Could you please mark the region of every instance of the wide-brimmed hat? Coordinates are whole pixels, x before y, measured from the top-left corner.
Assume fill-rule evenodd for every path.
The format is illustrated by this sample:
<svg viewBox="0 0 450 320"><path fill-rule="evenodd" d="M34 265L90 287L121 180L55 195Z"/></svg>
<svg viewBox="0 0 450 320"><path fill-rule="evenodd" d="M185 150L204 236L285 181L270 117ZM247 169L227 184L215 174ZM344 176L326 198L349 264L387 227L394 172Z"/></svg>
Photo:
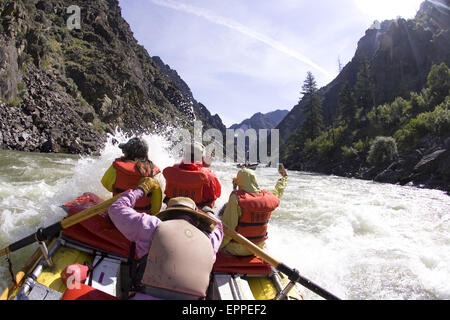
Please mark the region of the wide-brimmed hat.
<svg viewBox="0 0 450 320"><path fill-rule="evenodd" d="M197 209L195 202L191 199L186 197L177 197L169 200L166 211L159 212L156 216L163 221L175 219L181 215L187 215L202 222L207 225L212 227L210 228L210 232L218 222L216 219L201 211Z"/></svg>
<svg viewBox="0 0 450 320"><path fill-rule="evenodd" d="M140 158L146 158L149 150L148 145L142 138L137 138L137 137L129 140L128 142L119 144L119 148L123 150L124 153L125 151L128 155Z"/></svg>

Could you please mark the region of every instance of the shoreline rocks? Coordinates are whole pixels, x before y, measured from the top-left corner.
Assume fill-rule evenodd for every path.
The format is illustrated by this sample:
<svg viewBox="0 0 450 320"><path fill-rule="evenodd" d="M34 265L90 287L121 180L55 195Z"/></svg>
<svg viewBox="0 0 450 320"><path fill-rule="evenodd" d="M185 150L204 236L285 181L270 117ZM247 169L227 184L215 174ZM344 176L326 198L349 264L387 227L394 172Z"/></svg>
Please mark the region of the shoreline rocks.
<svg viewBox="0 0 450 320"><path fill-rule="evenodd" d="M16 105L0 102L0 149L34 152L80 154L95 154L101 149L106 141L106 135L95 129L91 123L85 122L81 116L83 112L73 97L61 90L53 90L59 85L46 74L31 66L31 69L23 79L28 89L27 97Z"/></svg>

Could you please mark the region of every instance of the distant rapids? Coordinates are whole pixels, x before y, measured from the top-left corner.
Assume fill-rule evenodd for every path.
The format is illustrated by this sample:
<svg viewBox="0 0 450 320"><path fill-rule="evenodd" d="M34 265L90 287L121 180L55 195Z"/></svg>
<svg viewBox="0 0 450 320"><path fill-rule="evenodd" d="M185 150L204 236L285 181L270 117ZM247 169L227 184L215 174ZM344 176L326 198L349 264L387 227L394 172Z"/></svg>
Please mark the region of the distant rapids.
<svg viewBox="0 0 450 320"><path fill-rule="evenodd" d="M276 259L299 271L304 276L342 299L359 300L381 300L450 299L450 197L441 191L399 186L288 170L289 178L287 187L279 208L274 212L269 228L268 252ZM110 141L99 157L85 157L0 151L0 249L34 232L40 227L45 227L64 218L65 214L60 206L85 192L93 192L105 198L111 197L100 183L101 178L114 159L121 156L121 150ZM150 158L162 169L180 160L170 154L170 143L161 136L149 134L146 138L150 146ZM232 188L232 179L238 171L234 163L214 162L212 168L222 183L222 196L216 205L219 210L227 201ZM256 172L260 186L267 189L273 188L279 176L275 168L258 168ZM37 246L33 245L10 254L15 273ZM6 287L10 280L8 265L3 256L0 260L0 292ZM306 299L322 299L300 285L300 290ZM126 141L124 136L113 137L120 142Z"/></svg>

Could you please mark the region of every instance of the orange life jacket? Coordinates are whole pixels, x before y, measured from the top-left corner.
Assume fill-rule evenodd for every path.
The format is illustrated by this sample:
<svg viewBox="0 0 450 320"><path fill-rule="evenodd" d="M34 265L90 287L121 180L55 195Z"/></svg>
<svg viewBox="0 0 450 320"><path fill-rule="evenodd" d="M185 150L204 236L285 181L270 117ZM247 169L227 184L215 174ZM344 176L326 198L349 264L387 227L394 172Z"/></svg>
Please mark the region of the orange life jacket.
<svg viewBox="0 0 450 320"><path fill-rule="evenodd" d="M139 182L142 177L137 169L136 169L134 161L129 161L125 162L120 160L121 159L116 159L113 164L113 165L116 170L116 179L115 183L113 187L113 196L128 190L137 188ZM139 212L143 212L149 214L151 210L151 194L147 197L143 197L136 202L134 209ZM160 172L160 169L154 164L153 175L155 175Z"/></svg>
<svg viewBox="0 0 450 320"><path fill-rule="evenodd" d="M242 215L239 219L239 222L236 231L254 243L260 243L268 238L268 225L272 211L276 209L280 204L280 200L272 194L264 190L260 193L248 193L242 190L232 192L238 196L238 203L242 210Z"/></svg>
<svg viewBox="0 0 450 320"><path fill-rule="evenodd" d="M200 207L202 207L204 201L203 196L203 187L208 181L207 168L200 168L194 171L182 169L179 164L169 167L168 167L163 170L163 174L166 180L165 196L169 199L179 197L187 197L192 199Z"/></svg>

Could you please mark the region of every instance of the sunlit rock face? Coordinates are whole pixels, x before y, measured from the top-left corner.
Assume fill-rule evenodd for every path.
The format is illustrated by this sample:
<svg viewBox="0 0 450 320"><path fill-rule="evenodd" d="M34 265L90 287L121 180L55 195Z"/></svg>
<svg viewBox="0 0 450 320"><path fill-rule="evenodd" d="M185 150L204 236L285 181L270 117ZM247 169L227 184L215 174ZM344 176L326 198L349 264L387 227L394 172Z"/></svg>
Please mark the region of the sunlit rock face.
<svg viewBox="0 0 450 320"><path fill-rule="evenodd" d="M366 58L370 66L370 75L374 90L374 106L391 103L398 97L409 99L411 91L420 93L427 85L427 78L432 66L444 63L450 67L450 13L448 1L425 1L414 19L405 20L401 18L374 23L360 40L354 57L331 83L319 90L322 101L324 122L326 126L332 126L339 113L338 101L340 89L346 81L354 89L362 60ZM392 168L376 168L369 171L364 160L337 162L333 160L304 162L301 155L292 155L281 159L293 168L347 176L374 179L380 181L405 183L415 176L420 183L427 184L432 175L415 172L415 167L423 158L440 150L448 150L449 139L444 136L425 137L416 146L411 145L410 153ZM289 153L289 145L295 144L295 134L304 121L304 101L300 101L277 127L280 131L281 155ZM431 184L443 186L448 189L448 168L442 164L447 160L448 153L444 153L432 161L435 168L436 182Z"/></svg>
<svg viewBox="0 0 450 320"><path fill-rule="evenodd" d="M448 7L443 6L446 1L427 1L423 3L415 18L410 20L400 19L384 21L373 25L360 40L354 57L343 69L341 73L328 85L320 89L323 102L324 120L329 125L336 116L338 108L338 93L343 83L347 81L353 87L356 82L360 63L363 56L369 60L375 87L376 104L391 102L398 96L407 97L411 91L419 91L426 85L426 78L432 65L444 62L450 66L450 15ZM291 133L303 122L301 103L293 108L291 112L279 125L281 143L286 143ZM305 75L299 75L300 79Z"/></svg>

